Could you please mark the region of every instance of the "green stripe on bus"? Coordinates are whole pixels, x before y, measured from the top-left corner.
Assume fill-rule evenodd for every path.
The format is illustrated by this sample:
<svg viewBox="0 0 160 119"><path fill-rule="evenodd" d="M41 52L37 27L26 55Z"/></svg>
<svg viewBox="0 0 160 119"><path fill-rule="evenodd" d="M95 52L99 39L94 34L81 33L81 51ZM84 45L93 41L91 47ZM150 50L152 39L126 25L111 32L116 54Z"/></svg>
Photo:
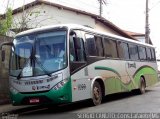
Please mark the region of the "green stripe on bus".
<svg viewBox="0 0 160 119"><path fill-rule="evenodd" d="M121 80L121 77L119 73L115 70L109 67L99 66L95 66L95 70L105 70L113 72L118 75L118 76Z"/></svg>

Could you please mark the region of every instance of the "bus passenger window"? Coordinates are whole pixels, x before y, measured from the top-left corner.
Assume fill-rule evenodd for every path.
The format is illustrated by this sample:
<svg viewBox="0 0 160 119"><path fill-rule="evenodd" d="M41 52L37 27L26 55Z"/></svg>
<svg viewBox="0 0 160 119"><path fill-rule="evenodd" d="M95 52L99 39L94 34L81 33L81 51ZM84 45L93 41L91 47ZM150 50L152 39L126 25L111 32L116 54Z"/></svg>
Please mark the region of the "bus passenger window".
<svg viewBox="0 0 160 119"><path fill-rule="evenodd" d="M146 51L145 47L143 47L139 46L138 48L140 60L146 60L147 56L146 58Z"/></svg>
<svg viewBox="0 0 160 119"><path fill-rule="evenodd" d="M130 58L132 60L138 60L139 59L137 46L133 44L129 44L129 48Z"/></svg>
<svg viewBox="0 0 160 119"><path fill-rule="evenodd" d="M97 55L103 57L104 55L103 47L102 42L102 38L98 36L95 36L95 40L97 52Z"/></svg>
<svg viewBox="0 0 160 119"><path fill-rule="evenodd" d="M151 56L151 52L150 48L147 47L146 49L147 53L147 60L149 60L150 61L152 57Z"/></svg>
<svg viewBox="0 0 160 119"><path fill-rule="evenodd" d="M128 60L129 58L128 45L129 44L119 41L118 42L118 46L117 44L118 48L119 58Z"/></svg>
<svg viewBox="0 0 160 119"><path fill-rule="evenodd" d="M95 42L94 35L86 34L85 37L86 37L86 41L88 54L90 56L97 56L97 54Z"/></svg>
<svg viewBox="0 0 160 119"><path fill-rule="evenodd" d="M104 38L103 42L104 46L103 44L104 48L104 51L105 57L116 58L118 57L117 52L116 41L105 38Z"/></svg>
<svg viewBox="0 0 160 119"><path fill-rule="evenodd" d="M152 59L152 61L156 61L155 51L152 47L151 49Z"/></svg>

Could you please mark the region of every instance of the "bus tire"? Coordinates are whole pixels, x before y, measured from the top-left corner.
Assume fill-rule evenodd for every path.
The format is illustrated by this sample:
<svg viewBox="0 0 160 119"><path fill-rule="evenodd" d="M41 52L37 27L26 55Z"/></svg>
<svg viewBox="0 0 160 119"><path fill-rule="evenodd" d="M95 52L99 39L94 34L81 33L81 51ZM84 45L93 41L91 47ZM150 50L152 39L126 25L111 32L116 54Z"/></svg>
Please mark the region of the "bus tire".
<svg viewBox="0 0 160 119"><path fill-rule="evenodd" d="M145 81L143 77L140 77L140 83L138 91L137 89L138 93L139 94L143 94L147 91L145 91L146 85Z"/></svg>
<svg viewBox="0 0 160 119"><path fill-rule="evenodd" d="M99 82L95 81L93 85L92 96L92 101L94 106L101 104L102 100L102 90Z"/></svg>

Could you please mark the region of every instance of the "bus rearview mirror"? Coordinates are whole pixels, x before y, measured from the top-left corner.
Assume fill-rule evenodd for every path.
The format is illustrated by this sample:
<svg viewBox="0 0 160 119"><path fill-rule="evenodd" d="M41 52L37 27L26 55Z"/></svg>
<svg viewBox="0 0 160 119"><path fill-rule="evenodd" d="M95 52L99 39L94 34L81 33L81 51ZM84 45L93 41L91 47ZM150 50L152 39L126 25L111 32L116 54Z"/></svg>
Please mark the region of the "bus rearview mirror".
<svg viewBox="0 0 160 119"><path fill-rule="evenodd" d="M3 59L1 59L3 63L5 60L5 50L2 50L1 53L1 58Z"/></svg>
<svg viewBox="0 0 160 119"><path fill-rule="evenodd" d="M8 46L13 46L13 43L11 42L4 42L0 44L1 56L2 63L5 59L5 50L3 50L3 46L7 45Z"/></svg>

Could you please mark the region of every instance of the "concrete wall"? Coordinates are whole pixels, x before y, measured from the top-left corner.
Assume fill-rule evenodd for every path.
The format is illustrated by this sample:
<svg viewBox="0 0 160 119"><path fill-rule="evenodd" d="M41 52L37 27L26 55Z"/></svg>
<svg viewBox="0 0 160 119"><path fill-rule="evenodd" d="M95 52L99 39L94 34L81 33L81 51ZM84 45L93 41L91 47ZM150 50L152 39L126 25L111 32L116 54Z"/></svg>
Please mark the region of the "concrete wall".
<svg viewBox="0 0 160 119"><path fill-rule="evenodd" d="M109 33L117 35L121 35L120 34L116 32L112 29L106 26L102 23L98 21L96 21L95 28L96 29L100 31Z"/></svg>
<svg viewBox="0 0 160 119"><path fill-rule="evenodd" d="M29 28L41 27L42 26L58 24L73 23L84 25L88 25L92 27L95 27L95 23L94 19L89 16L80 14L75 12L70 11L62 9L48 5L42 4L43 5L38 5L28 9L24 12L24 16L28 15L28 17L26 17L27 24ZM22 12L14 15L14 24L17 24L16 26L18 27L19 26L17 23L22 21ZM30 15L28 14L33 13Z"/></svg>
<svg viewBox="0 0 160 119"><path fill-rule="evenodd" d="M9 61L10 47L5 47L2 49L5 49L6 53L6 58L4 62L1 61L1 56L0 57L0 101L3 100L9 99L9 87L8 72ZM12 38L4 36L0 36L0 45L2 42L11 41L12 39ZM1 55L1 51L0 54Z"/></svg>

